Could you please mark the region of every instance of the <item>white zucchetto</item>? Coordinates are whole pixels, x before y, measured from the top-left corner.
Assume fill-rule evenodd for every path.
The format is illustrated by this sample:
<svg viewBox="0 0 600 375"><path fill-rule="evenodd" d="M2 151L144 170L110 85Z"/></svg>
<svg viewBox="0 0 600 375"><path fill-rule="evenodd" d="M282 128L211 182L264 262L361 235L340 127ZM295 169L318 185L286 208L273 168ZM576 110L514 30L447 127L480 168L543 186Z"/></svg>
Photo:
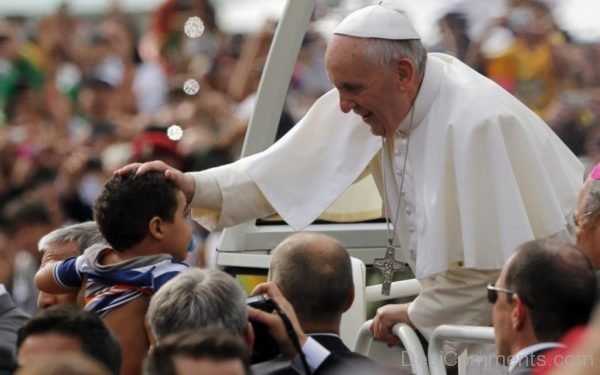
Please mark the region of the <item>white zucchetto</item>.
<svg viewBox="0 0 600 375"><path fill-rule="evenodd" d="M344 35L362 38L374 38L394 40L416 40L421 39L419 35L414 28L406 14L398 10L380 5L373 5L355 11L349 15L335 28L333 33L339 35Z"/></svg>

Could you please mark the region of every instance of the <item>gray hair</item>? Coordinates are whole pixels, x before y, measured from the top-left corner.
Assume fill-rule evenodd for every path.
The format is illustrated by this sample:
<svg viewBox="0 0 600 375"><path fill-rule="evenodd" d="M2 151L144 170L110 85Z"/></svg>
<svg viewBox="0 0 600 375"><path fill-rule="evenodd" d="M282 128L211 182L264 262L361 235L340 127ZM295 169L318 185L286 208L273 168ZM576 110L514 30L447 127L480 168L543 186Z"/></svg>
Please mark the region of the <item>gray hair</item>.
<svg viewBox="0 0 600 375"><path fill-rule="evenodd" d="M597 213L600 209L600 180L595 180L590 177L586 183L590 185L589 189L585 189L584 185L584 192L581 197L580 196L581 201L580 205L582 209L581 215L585 215L587 219L588 216Z"/></svg>
<svg viewBox="0 0 600 375"><path fill-rule="evenodd" d="M375 38L368 38L365 50L364 55L368 60L386 70L394 61L400 58L407 58L413 62L420 76L424 75L427 56L427 50L420 40L391 40Z"/></svg>
<svg viewBox="0 0 600 375"><path fill-rule="evenodd" d="M181 273L164 285L151 299L147 313L147 317L154 337L158 341L170 334L212 326L221 327L238 336L243 337L248 322L245 293L238 284L231 276L220 270L212 270L208 271L197 268L191 268Z"/></svg>
<svg viewBox="0 0 600 375"><path fill-rule="evenodd" d="M76 241L78 245L78 250L80 254L83 254L84 250L95 244L99 243L109 245L103 237L97 225L94 221L89 221L81 223L65 226L52 231L41 238L38 243L38 250L43 253L52 245L58 243L64 243Z"/></svg>

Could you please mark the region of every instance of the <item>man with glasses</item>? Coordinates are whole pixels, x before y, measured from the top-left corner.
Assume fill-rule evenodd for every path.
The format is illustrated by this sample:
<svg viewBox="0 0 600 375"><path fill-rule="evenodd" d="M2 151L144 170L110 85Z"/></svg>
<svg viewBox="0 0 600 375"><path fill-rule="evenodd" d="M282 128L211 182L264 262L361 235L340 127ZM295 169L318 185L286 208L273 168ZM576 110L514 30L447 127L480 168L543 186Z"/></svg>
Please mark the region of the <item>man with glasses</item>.
<svg viewBox="0 0 600 375"><path fill-rule="evenodd" d="M544 354L547 350L560 346L559 341L570 328L587 324L595 303L596 287L595 273L590 261L581 251L569 244L556 242L548 239L541 239L528 242L520 246L503 267L496 283L488 286L488 299L493 305L493 321L498 361L507 366L510 374L529 374L537 365L546 365L547 358Z"/></svg>

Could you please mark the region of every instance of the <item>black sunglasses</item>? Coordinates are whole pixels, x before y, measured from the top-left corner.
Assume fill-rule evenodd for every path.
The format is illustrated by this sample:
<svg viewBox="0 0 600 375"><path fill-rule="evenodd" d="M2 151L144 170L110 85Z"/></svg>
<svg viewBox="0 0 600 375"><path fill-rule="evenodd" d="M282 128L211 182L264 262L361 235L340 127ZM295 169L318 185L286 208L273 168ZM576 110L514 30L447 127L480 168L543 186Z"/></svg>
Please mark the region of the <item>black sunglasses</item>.
<svg viewBox="0 0 600 375"><path fill-rule="evenodd" d="M487 289L487 296L488 300L491 304L495 304L497 302L498 296L498 292L502 292L507 293L512 299L512 296L516 294L516 292L506 289L497 287L492 283L493 284L488 284Z"/></svg>

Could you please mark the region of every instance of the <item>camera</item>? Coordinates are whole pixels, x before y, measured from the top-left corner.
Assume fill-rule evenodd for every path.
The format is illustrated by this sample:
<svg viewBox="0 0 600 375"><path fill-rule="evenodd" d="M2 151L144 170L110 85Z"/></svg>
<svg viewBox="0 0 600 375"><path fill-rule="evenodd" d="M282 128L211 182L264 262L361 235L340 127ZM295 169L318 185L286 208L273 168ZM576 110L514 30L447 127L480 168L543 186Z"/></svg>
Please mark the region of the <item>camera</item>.
<svg viewBox="0 0 600 375"><path fill-rule="evenodd" d="M252 296L249 296L246 301L247 305L260 310L267 312L271 312L276 309L276 303L267 295L256 295Z"/></svg>
<svg viewBox="0 0 600 375"><path fill-rule="evenodd" d="M268 327L260 322L250 320L251 325L252 324L255 336L255 340L252 354L250 360L251 364L267 361L274 358L279 354L278 344L273 340L268 331ZM247 297L246 304L249 306L269 313L277 309L277 304L268 295L255 295Z"/></svg>

